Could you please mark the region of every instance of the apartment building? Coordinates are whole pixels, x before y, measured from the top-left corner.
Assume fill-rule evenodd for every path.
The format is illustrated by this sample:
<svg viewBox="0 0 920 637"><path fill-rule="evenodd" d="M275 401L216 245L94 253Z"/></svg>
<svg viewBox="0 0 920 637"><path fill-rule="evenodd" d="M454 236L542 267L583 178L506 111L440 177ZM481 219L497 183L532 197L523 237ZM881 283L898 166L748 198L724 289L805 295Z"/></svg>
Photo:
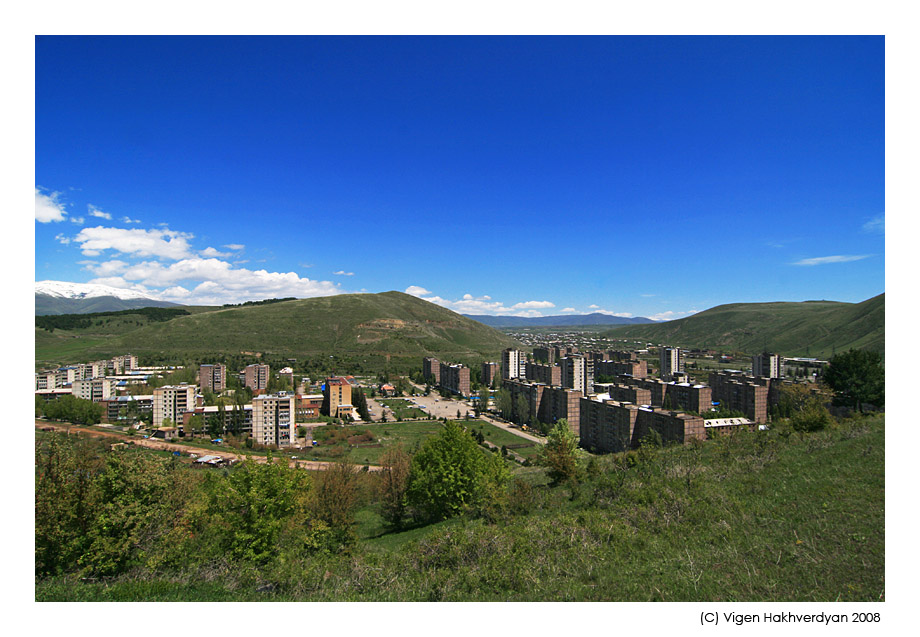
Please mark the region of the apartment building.
<svg viewBox="0 0 920 637"><path fill-rule="evenodd" d="M594 362L596 376L614 376L629 375L635 378L645 379L648 375L647 361L638 359L632 360L614 360L608 359Z"/></svg>
<svg viewBox="0 0 920 637"><path fill-rule="evenodd" d="M483 362L481 368L481 383L487 386L491 386L494 383L496 378L499 376L501 367L499 363L495 362Z"/></svg>
<svg viewBox="0 0 920 637"><path fill-rule="evenodd" d="M547 385L558 386L562 386L562 367L555 365L526 362L525 367L525 378L529 381L543 383Z"/></svg>
<svg viewBox="0 0 920 637"><path fill-rule="evenodd" d="M197 386L184 384L172 386L165 386L153 389L153 427L158 428L164 426L164 420L168 419L177 424L183 422L183 414L189 411L195 411L196 405Z"/></svg>
<svg viewBox="0 0 920 637"><path fill-rule="evenodd" d="M674 442L682 444L692 439L704 440L706 436L705 422L701 417L674 411L639 406L634 404L605 399L596 396L580 400L580 446L600 453L617 452L638 447L642 439L652 431L656 431L665 443Z"/></svg>
<svg viewBox="0 0 920 637"><path fill-rule="evenodd" d="M331 377L326 379L323 389L323 414L331 417L348 418L352 416L354 409L352 402L352 386L345 377Z"/></svg>
<svg viewBox="0 0 920 637"><path fill-rule="evenodd" d="M441 362L439 366L440 387L454 393L465 397L469 397L471 393L470 386L470 369L460 364L452 364Z"/></svg>
<svg viewBox="0 0 920 637"><path fill-rule="evenodd" d="M289 446L295 438L295 394L286 392L281 392L277 394L254 396L252 403L252 437L254 441L264 445Z"/></svg>
<svg viewBox="0 0 920 637"><path fill-rule="evenodd" d="M138 360L137 356L128 354L128 355L117 356L107 361L107 373L110 372L115 375L119 375L138 368Z"/></svg>
<svg viewBox="0 0 920 637"><path fill-rule="evenodd" d="M526 354L519 350L508 348L502 352L502 379L511 379L524 378L526 375Z"/></svg>
<svg viewBox="0 0 920 637"><path fill-rule="evenodd" d="M667 381L672 380L672 373L685 371L684 366L684 360L680 348L662 347L660 351L660 365L659 372L660 378Z"/></svg>
<svg viewBox="0 0 920 637"><path fill-rule="evenodd" d="M263 392L267 389L270 376L270 369L268 364L252 364L243 369L243 384L253 390L254 394Z"/></svg>
<svg viewBox="0 0 920 637"><path fill-rule="evenodd" d="M577 354L571 354L559 359L561 371L561 386L579 391L584 394L588 393L588 373L585 356ZM593 387L593 378L590 387Z"/></svg>
<svg viewBox="0 0 920 637"><path fill-rule="evenodd" d="M551 424L563 418L567 419L574 433L578 434L579 400L584 394L576 390L559 387L551 387L541 383L533 383L518 379L503 380L502 388L510 391L512 414L502 414L515 423L532 425L538 420L543 423Z"/></svg>
<svg viewBox="0 0 920 637"><path fill-rule="evenodd" d="M532 349L532 355L535 362L546 364L553 365L555 361L555 349L548 347L536 347Z"/></svg>
<svg viewBox="0 0 920 637"><path fill-rule="evenodd" d="M784 361L781 355L765 352L754 355L752 359L752 375L769 378L780 378L784 375L783 371Z"/></svg>
<svg viewBox="0 0 920 637"><path fill-rule="evenodd" d="M192 411L188 411L184 413L182 423L185 431L189 431L189 423L192 416L199 415L203 417L204 426L213 417L223 414L223 430L226 432L233 432L235 425L233 420L240 417L239 430L235 433L244 435L252 433L252 404L247 404L239 407L239 409L233 406L227 406L222 410L217 405L207 406L198 406Z"/></svg>
<svg viewBox="0 0 920 637"><path fill-rule="evenodd" d="M433 382L432 384L436 386L440 384L440 363L437 359L430 357L424 357L422 366L423 376L428 380Z"/></svg>
<svg viewBox="0 0 920 637"><path fill-rule="evenodd" d="M227 389L227 373L226 366L222 364L202 364L199 368L199 382L202 392L208 391L217 393Z"/></svg>
<svg viewBox="0 0 920 637"><path fill-rule="evenodd" d="M744 413L746 417L758 424L767 423L770 379L766 377L755 377L747 376L737 371L726 371L709 373L709 384L712 388L712 400L720 403L721 408Z"/></svg>
<svg viewBox="0 0 920 637"><path fill-rule="evenodd" d="M110 378L96 378L84 380L75 380L72 385L72 392L75 397L96 402L107 400L116 395L117 380Z"/></svg>
<svg viewBox="0 0 920 637"><path fill-rule="evenodd" d="M681 409L702 414L712 409L712 388L706 385L685 383L667 383L665 389L665 400L671 409Z"/></svg>
<svg viewBox="0 0 920 637"><path fill-rule="evenodd" d="M619 402L626 402L638 405L651 405L651 391L640 387L623 384L609 383L594 383L594 392L597 394L607 395L610 399Z"/></svg>

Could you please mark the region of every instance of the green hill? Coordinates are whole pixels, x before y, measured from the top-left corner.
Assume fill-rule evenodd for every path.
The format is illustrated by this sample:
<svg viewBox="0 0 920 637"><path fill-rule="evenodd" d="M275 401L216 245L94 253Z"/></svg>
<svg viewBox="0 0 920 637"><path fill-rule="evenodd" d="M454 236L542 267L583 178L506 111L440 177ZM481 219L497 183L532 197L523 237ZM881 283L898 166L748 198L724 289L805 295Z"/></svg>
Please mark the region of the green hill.
<svg viewBox="0 0 920 637"><path fill-rule="evenodd" d="M190 314L159 322L150 322L138 316L127 315L94 322L91 327L66 331L36 330L36 358L41 361L92 359L129 352L148 360L201 360L222 356L256 356L270 360L334 355L338 360L357 359L368 362L367 368L373 368L376 363L387 363L395 370L418 367L424 355L454 362L468 362L497 357L503 348L520 345L503 333L434 304L400 292L387 292L378 294L353 294L225 308L185 308Z"/></svg>
<svg viewBox="0 0 920 637"><path fill-rule="evenodd" d="M689 317L660 324L617 327L604 334L611 338L642 338L654 343L665 343L677 346L722 349L749 352L766 350L792 356L828 357L835 351L842 351L852 348L864 349L884 353L884 332L885 318L884 293L858 304L828 301L745 303L721 305Z"/></svg>

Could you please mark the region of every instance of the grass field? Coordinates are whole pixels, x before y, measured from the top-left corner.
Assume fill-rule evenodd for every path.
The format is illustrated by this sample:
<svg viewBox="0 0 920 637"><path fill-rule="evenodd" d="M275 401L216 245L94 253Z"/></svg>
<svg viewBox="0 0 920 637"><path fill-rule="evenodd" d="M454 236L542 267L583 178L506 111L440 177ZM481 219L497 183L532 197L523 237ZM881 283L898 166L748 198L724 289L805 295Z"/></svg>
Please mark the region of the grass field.
<svg viewBox="0 0 920 637"><path fill-rule="evenodd" d="M885 601L884 416L849 421L820 433L787 436L779 430L722 437L703 444L632 453L635 463L617 463L614 456L599 457L597 474L566 486L548 488L536 468L520 468L515 474L531 486L517 486L512 508L491 518L458 518L428 526L388 533L380 524L371 498L355 515L360 542L349 555L304 555L282 564L224 567L209 565L182 572L135 574L100 583L84 583L75 576L51 578L36 582L36 600L136 600L487 601Z"/></svg>
<svg viewBox="0 0 920 637"><path fill-rule="evenodd" d="M404 399L392 399L378 399L378 402L386 406L394 412L395 417L404 419L409 418L427 418L428 414L409 401Z"/></svg>

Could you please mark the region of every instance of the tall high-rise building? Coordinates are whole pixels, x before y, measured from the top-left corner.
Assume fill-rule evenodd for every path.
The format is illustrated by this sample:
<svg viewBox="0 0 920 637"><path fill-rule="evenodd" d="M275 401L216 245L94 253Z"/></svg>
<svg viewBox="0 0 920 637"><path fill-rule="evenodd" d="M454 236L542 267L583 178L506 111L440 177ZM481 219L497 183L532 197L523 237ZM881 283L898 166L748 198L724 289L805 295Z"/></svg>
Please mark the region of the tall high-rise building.
<svg viewBox="0 0 920 637"><path fill-rule="evenodd" d="M254 393L258 393L267 389L268 383L270 376L270 369L268 364L253 364L248 366L243 370L244 381L244 385L252 389Z"/></svg>
<svg viewBox="0 0 920 637"><path fill-rule="evenodd" d="M199 370L199 382L202 392L206 391L218 392L226 389L226 381L227 379L226 366L222 364L201 364Z"/></svg>
<svg viewBox="0 0 920 637"><path fill-rule="evenodd" d="M589 393L589 389L593 389L593 379L589 388L586 361L584 355L574 354L569 354L559 360L561 371L561 383L563 387L577 390L585 394Z"/></svg>
<svg viewBox="0 0 920 637"><path fill-rule="evenodd" d="M680 348L662 347L660 353L660 377L664 380L671 380L672 374L676 372L684 372L684 362Z"/></svg>
<svg viewBox="0 0 920 637"><path fill-rule="evenodd" d="M779 378L783 376L783 369L784 361L781 355L764 352L763 353L754 355L752 361L752 370L753 376L760 376L770 378Z"/></svg>
<svg viewBox="0 0 920 637"><path fill-rule="evenodd" d="M258 444L286 446L291 444L294 439L295 419L295 397L293 393L282 392L277 394L254 396L252 403L252 437Z"/></svg>
<svg viewBox="0 0 920 637"><path fill-rule="evenodd" d="M153 410L152 419L154 428L164 427L163 422L168 417L176 425L181 424L183 420L182 416L185 412L194 410L196 406L196 399L197 387L193 385L182 384L175 386L165 386L154 389L153 398Z"/></svg>
<svg viewBox="0 0 920 637"><path fill-rule="evenodd" d="M502 379L510 379L523 378L526 374L525 366L526 362L526 355L520 350L510 348L502 351Z"/></svg>

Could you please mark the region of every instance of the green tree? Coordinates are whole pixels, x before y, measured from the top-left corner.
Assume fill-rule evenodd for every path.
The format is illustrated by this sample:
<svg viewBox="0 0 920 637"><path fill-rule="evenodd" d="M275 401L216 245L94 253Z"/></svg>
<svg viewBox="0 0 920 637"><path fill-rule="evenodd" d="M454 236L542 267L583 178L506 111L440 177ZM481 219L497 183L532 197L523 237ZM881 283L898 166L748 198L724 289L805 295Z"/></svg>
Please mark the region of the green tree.
<svg viewBox="0 0 920 637"><path fill-rule="evenodd" d="M862 350L850 349L849 351L835 355L830 360L823 381L835 391L835 404L849 406L861 412L865 403L880 406L884 406L884 367L879 353Z"/></svg>
<svg viewBox="0 0 920 637"><path fill-rule="evenodd" d="M328 466L319 476L316 481L311 507L314 516L320 519L330 528L335 539L341 547L349 546L357 540L354 530L354 513L358 498L358 470L356 466L345 461L337 461Z"/></svg>
<svg viewBox="0 0 920 637"><path fill-rule="evenodd" d="M416 511L419 518L428 521L445 519L480 507L488 496L507 482L508 472L500 457L482 452L468 433L457 422L448 422L439 436L427 440L412 458L405 501Z"/></svg>
<svg viewBox="0 0 920 637"><path fill-rule="evenodd" d="M539 457L541 464L548 467L548 475L554 485L576 477L578 468L577 455L578 439L569 427L566 419L559 419L549 432L546 443L540 451Z"/></svg>
<svg viewBox="0 0 920 637"><path fill-rule="evenodd" d="M406 494L410 471L411 457L400 445L388 449L381 458L383 469L379 475L379 499L381 506L381 515L390 527L397 529L402 527L406 509Z"/></svg>

